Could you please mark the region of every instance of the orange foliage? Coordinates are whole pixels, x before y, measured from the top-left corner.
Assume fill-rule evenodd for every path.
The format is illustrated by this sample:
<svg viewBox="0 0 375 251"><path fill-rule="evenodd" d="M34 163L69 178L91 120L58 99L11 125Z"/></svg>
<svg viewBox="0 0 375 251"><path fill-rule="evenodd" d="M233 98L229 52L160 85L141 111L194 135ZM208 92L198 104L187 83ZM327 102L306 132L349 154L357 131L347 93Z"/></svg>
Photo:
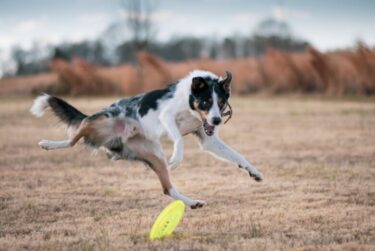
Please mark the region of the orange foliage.
<svg viewBox="0 0 375 251"><path fill-rule="evenodd" d="M59 81L57 85L52 86L49 92L64 94L79 95L92 95L115 94L120 89L115 84L105 77L100 74L95 66L86 62L86 61L76 58L70 63L63 60L57 59L51 61L50 65L52 69L58 76Z"/></svg>
<svg viewBox="0 0 375 251"><path fill-rule="evenodd" d="M146 52L142 52L137 55L138 63L134 65L130 64L107 68L101 68L88 63L80 59L75 59L70 63L60 60L51 61L51 68L57 76L57 80L51 77L45 79L55 80L46 88L45 82L38 88L48 92L76 95L84 95L113 94L130 95L162 87L184 76L194 69L208 70L222 76L227 69L233 73L233 92L240 94L259 92L264 92L276 94L287 93L319 93L329 95L370 95L375 94L375 50L359 44L356 49L326 53L320 52L316 49L309 47L302 53L290 53L273 49L269 49L264 55L258 58L223 59L219 60L201 59L182 62L167 62L156 56ZM9 79L0 81L0 94L13 89L3 83L13 83ZM19 91L19 80L16 85Z"/></svg>

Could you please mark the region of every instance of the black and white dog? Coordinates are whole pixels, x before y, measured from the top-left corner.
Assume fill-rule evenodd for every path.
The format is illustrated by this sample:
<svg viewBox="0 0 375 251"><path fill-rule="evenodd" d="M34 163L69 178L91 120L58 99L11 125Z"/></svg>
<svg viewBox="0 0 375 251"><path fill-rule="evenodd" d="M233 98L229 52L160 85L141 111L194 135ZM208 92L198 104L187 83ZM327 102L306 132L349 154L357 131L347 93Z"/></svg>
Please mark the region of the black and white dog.
<svg viewBox="0 0 375 251"><path fill-rule="evenodd" d="M262 174L241 155L221 141L218 136L219 127L224 115L231 115L231 109L229 114L224 112L229 105L231 74L227 72L225 80L208 71L194 71L184 78L164 89L156 90L128 98L119 100L107 108L90 116L85 115L61 99L46 94L38 97L34 102L31 111L36 117L41 117L46 110L50 110L60 121L67 125L69 139L60 141L43 140L38 143L40 147L47 150L72 147L82 138L86 144L105 151L108 157L115 160L121 159L136 160L142 161L151 167L155 172L160 180L164 193L176 199L182 200L185 204L193 208L198 208L204 205L204 201L191 199L178 192L171 182L169 176L169 170L177 167L183 159L184 146L182 137L191 133L195 134L199 140L203 149L209 151L219 158L231 162L244 169L257 181L262 181ZM174 151L168 163L161 147L160 138L166 135L174 142Z"/></svg>

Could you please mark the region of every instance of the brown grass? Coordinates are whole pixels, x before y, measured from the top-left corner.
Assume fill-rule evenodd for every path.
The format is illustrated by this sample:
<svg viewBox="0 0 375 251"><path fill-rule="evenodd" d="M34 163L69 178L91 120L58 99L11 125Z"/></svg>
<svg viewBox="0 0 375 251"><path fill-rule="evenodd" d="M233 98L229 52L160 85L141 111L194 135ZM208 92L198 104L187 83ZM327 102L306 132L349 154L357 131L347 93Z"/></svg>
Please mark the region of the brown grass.
<svg viewBox="0 0 375 251"><path fill-rule="evenodd" d="M119 88L112 82L107 78L103 77L98 71L97 67L83 60L76 58L70 63L60 59L56 59L50 62L51 68L58 76L58 85L53 85L43 91L50 93L63 94L70 94L74 96L81 95L102 95L115 94L119 92Z"/></svg>
<svg viewBox="0 0 375 251"><path fill-rule="evenodd" d="M29 95L35 91L33 90L47 88L52 85L56 85L58 78L56 74L50 73L41 74L24 77L12 77L4 78L0 79L0 96L17 95L17 96L24 95Z"/></svg>
<svg viewBox="0 0 375 251"><path fill-rule="evenodd" d="M171 201L169 197L162 195L160 185L153 172L139 163L119 162L110 162L101 154L92 156L89 151L81 146L71 149L45 152L35 145L41 139L61 139L66 136L61 128L53 127L44 120L33 119L28 111L32 100L2 98L0 104L0 250L249 250L375 250L375 105L374 101L348 100L321 100L303 97L268 98L264 97L233 98L234 118L220 130L223 140L245 155L265 174L265 181L257 184L238 168L217 160L199 150L193 137L186 137L185 148L185 158L182 165L172 173L174 183L184 193L194 198L207 200L208 206L197 210L188 210L173 236L163 241L149 241L147 237L149 229L159 212ZM115 98L76 98L68 100L87 113L94 112L111 103ZM165 143L169 154L171 149L171 143Z"/></svg>
<svg viewBox="0 0 375 251"><path fill-rule="evenodd" d="M355 95L375 95L375 50L360 44L356 48L351 50L323 53L313 48L306 48L305 52L299 53L289 53L273 49L269 49L266 54L258 58L251 58L218 60L202 59L176 63L167 62L152 54L142 52L137 55L138 63L134 65L125 65L109 68L101 68L79 59L75 59L70 63L60 60L51 61L51 68L56 75L41 75L50 77L31 77L0 80L0 95L16 94L45 91L51 93L78 95L124 94L129 95L162 87L181 78L194 69L202 69L212 71L219 75L224 75L226 70L232 71L234 78L233 92L241 94L256 92L262 92L274 94L289 93L318 93L330 96ZM24 86L20 85L20 81L24 83Z"/></svg>

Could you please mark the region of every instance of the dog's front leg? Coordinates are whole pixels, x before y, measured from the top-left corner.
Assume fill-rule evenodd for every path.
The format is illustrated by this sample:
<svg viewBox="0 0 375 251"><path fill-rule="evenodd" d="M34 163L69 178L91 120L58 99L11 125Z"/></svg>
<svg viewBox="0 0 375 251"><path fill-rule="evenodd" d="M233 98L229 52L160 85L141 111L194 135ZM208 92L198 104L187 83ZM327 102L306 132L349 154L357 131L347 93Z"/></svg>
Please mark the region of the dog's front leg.
<svg viewBox="0 0 375 251"><path fill-rule="evenodd" d="M252 177L257 181L262 181L263 177L262 173L260 172L240 154L231 148L223 142L221 140L217 135L208 136L201 130L196 133L200 141L202 148L214 154L214 156L220 159L228 161L235 164L239 167L245 169L249 174Z"/></svg>
<svg viewBox="0 0 375 251"><path fill-rule="evenodd" d="M175 120L175 117L167 111L165 111L161 113L159 118L166 131L168 135L174 143L174 148L172 156L169 161L168 165L170 169L174 169L175 168L182 162L183 158L183 152L184 148L182 136L179 130Z"/></svg>

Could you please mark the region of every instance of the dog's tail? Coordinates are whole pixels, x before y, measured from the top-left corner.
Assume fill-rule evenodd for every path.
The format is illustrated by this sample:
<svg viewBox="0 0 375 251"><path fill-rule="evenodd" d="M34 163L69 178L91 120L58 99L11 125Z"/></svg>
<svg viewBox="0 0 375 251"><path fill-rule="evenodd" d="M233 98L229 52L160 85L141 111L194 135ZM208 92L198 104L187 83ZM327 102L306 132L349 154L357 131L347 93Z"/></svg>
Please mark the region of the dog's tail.
<svg viewBox="0 0 375 251"><path fill-rule="evenodd" d="M59 98L47 94L43 94L35 99L30 111L34 116L39 117L43 116L47 110L51 110L54 115L63 123L69 127L76 127L80 125L81 121L87 117L87 116L63 100Z"/></svg>

